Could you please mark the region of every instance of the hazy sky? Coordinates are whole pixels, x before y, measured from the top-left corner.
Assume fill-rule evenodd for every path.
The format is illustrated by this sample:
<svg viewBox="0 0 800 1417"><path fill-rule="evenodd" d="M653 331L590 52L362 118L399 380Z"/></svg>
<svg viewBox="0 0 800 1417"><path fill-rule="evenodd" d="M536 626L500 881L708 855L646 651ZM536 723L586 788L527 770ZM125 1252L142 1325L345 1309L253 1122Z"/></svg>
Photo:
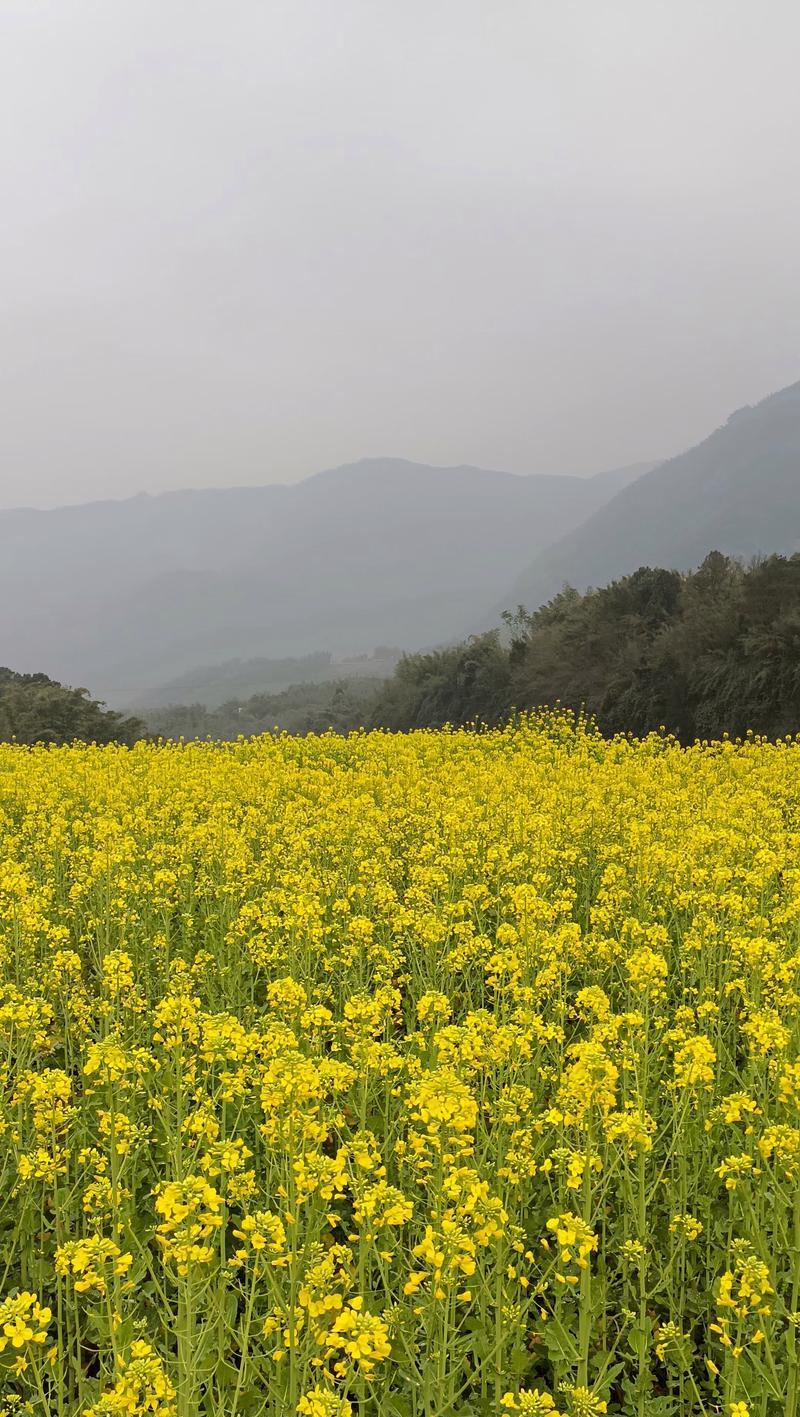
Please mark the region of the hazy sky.
<svg viewBox="0 0 800 1417"><path fill-rule="evenodd" d="M678 451L708 432L736 408L800 377L800 9L795 0L210 0L0 0L0 389L0 505L43 504L186 486L285 480L361 456L391 454L435 463L469 462L521 471L589 471Z"/></svg>

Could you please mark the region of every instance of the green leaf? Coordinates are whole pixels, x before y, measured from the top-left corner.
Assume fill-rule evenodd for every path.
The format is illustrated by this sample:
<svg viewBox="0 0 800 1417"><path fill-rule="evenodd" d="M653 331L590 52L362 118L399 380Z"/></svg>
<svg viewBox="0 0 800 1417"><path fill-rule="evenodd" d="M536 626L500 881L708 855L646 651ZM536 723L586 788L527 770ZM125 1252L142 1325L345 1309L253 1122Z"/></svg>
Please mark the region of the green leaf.
<svg viewBox="0 0 800 1417"><path fill-rule="evenodd" d="M576 1362L578 1358L578 1352L576 1342L570 1333L557 1318L553 1318L538 1331L551 1360L558 1361Z"/></svg>

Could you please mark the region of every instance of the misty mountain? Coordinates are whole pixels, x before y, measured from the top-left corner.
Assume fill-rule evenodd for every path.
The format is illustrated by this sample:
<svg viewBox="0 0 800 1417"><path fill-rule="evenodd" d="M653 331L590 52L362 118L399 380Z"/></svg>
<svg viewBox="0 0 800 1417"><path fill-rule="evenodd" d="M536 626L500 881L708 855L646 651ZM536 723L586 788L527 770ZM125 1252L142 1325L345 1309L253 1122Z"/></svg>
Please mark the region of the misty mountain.
<svg viewBox="0 0 800 1417"><path fill-rule="evenodd" d="M513 609L520 603L533 610L547 601L567 583L582 591L591 586L601 586L644 565L687 570L700 564L711 549L744 559L775 552L789 554L800 549L800 386L799 382L731 415L726 424L696 447L660 465L619 492L583 522L538 554L506 595L502 605Z"/></svg>
<svg viewBox="0 0 800 1417"><path fill-rule="evenodd" d="M366 652L378 644L418 646L452 638L472 627L488 604L500 597L514 568L585 519L642 469L638 466L590 479L548 476L520 476L468 467L437 468L384 458L343 466L296 484L173 493L39 511L21 509L0 513L0 660L19 670L45 670L65 682L85 685L112 702L139 701L149 689L197 667L238 658L301 656L324 650L338 656Z"/></svg>
<svg viewBox="0 0 800 1417"><path fill-rule="evenodd" d="M272 659L265 658L237 659L210 666L202 666L175 677L142 694L135 702L142 709L180 705L202 705L211 711L233 701L239 702L259 695L278 695L288 689L312 684L319 686L364 679L380 683L391 675L400 657L400 651L382 645L369 654L335 659L329 652L319 652L298 658Z"/></svg>

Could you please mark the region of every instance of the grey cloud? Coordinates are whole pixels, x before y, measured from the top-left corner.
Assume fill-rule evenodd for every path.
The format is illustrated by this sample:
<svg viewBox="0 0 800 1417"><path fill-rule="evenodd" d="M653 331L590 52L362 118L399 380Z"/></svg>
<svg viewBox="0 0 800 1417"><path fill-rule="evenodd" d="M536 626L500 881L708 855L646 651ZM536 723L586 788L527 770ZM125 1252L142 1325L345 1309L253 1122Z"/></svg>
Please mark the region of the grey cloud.
<svg viewBox="0 0 800 1417"><path fill-rule="evenodd" d="M800 93L796 81L800 12L791 0L756 6L749 0L565 0L559 6L533 0L238 0L234 5L193 0L0 0L0 181L5 208L0 231L0 505L41 505L169 488L294 480L317 468L376 454L531 471L586 471L680 451L731 411L798 377L800 206Z"/></svg>

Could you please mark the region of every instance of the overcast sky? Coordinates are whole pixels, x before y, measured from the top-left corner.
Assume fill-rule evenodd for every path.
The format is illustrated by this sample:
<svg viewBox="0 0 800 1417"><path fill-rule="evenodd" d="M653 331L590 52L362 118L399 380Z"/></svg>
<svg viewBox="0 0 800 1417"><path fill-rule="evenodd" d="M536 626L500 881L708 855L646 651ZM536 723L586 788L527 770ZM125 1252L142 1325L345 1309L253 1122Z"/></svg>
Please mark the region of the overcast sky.
<svg viewBox="0 0 800 1417"><path fill-rule="evenodd" d="M676 452L708 433L734 409L800 377L800 7L793 0L208 0L0 0L0 389L0 505L42 505L178 487L281 481L367 455L397 455L434 463L468 462L519 471L591 471Z"/></svg>

